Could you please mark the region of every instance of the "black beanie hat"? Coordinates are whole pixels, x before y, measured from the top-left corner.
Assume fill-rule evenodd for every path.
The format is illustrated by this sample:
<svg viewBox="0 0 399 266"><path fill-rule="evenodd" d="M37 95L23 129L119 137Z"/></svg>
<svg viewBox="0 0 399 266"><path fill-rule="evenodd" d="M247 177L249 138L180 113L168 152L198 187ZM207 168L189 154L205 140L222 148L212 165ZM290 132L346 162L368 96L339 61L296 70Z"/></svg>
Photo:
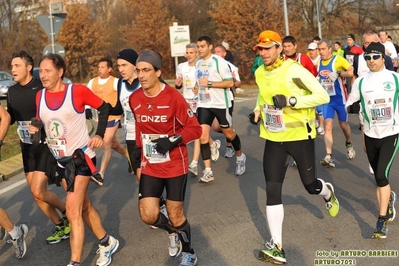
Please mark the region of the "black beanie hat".
<svg viewBox="0 0 399 266"><path fill-rule="evenodd" d="M120 51L117 56L117 59L123 59L129 62L134 65L136 65L136 61L138 57L138 54L132 49L124 49Z"/></svg>

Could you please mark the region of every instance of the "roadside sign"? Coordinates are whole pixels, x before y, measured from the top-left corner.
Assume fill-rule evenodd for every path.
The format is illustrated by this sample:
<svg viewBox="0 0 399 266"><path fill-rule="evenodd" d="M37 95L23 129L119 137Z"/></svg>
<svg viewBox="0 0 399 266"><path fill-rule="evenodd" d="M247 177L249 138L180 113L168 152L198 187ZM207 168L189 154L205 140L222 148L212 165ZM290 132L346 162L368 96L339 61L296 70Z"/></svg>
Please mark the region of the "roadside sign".
<svg viewBox="0 0 399 266"><path fill-rule="evenodd" d="M184 55L186 51L186 45L190 43L190 39L189 26L187 25L179 25L178 26L176 22L170 27L170 34L171 52L171 56L173 57L184 56Z"/></svg>
<svg viewBox="0 0 399 266"><path fill-rule="evenodd" d="M63 2L56 2L58 3L54 3L50 5L50 9L52 14L58 13L62 13L63 9Z"/></svg>
<svg viewBox="0 0 399 266"><path fill-rule="evenodd" d="M57 54L58 54L64 58L65 56L65 50L63 46L58 43L54 43L54 53ZM43 55L45 55L51 53L52 53L52 47L51 43L47 45L46 46L43 50Z"/></svg>
<svg viewBox="0 0 399 266"><path fill-rule="evenodd" d="M44 15L40 15L36 16L36 18L40 25L43 29L51 41L51 26L50 15L46 14ZM66 13L61 13L59 14L52 14L53 24L53 29L54 39L56 38L65 19L67 15Z"/></svg>

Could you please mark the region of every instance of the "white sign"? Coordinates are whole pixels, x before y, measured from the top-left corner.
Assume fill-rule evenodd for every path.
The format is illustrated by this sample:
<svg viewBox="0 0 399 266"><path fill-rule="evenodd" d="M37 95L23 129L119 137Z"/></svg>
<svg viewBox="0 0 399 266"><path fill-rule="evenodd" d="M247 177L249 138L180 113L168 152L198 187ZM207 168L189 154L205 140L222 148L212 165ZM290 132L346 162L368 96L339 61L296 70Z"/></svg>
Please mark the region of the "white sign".
<svg viewBox="0 0 399 266"><path fill-rule="evenodd" d="M174 25L170 27L170 32L171 52L171 56L174 57L184 56L184 55L186 51L186 45L190 43L190 39L189 26L187 25L178 26L175 22Z"/></svg>

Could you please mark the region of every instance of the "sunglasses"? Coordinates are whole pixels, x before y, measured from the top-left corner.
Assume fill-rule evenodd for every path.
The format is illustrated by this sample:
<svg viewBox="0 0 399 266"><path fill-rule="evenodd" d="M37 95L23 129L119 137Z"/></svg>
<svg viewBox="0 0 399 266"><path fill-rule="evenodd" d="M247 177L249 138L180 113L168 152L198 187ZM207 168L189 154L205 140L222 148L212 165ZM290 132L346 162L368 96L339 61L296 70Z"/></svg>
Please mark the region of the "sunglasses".
<svg viewBox="0 0 399 266"><path fill-rule="evenodd" d="M382 57L382 54L376 54L372 55L364 55L364 59L367 61L371 60L372 57L373 60L377 60Z"/></svg>

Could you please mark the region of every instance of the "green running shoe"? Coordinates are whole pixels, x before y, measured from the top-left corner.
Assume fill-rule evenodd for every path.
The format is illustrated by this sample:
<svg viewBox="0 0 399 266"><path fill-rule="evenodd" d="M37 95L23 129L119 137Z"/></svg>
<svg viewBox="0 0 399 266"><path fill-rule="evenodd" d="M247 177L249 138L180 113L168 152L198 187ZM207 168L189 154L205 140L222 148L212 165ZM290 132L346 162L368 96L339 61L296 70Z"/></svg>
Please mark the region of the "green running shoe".
<svg viewBox="0 0 399 266"><path fill-rule="evenodd" d="M394 205L396 201L397 197L395 192L391 190L390 197L388 205L387 214L386 213L387 222L392 222L394 219L396 215L396 211L394 207Z"/></svg>
<svg viewBox="0 0 399 266"><path fill-rule="evenodd" d="M0 240L3 240L7 237L8 233L4 228L0 226Z"/></svg>
<svg viewBox="0 0 399 266"><path fill-rule="evenodd" d="M64 216L63 214L62 221L64 225L64 231L65 235L68 235L69 236L71 228L70 230L70 224L68 219L65 214Z"/></svg>
<svg viewBox="0 0 399 266"><path fill-rule="evenodd" d="M385 239L387 237L388 229L386 225L387 225L387 220L385 219L378 219L376 226L376 229L374 233L373 234L372 238L375 239Z"/></svg>
<svg viewBox="0 0 399 266"><path fill-rule="evenodd" d="M328 182L325 183L327 187L331 192L331 196L329 200L325 200L326 202L326 207L331 217L335 217L338 215L339 209L339 202L335 195L334 188L332 184Z"/></svg>
<svg viewBox="0 0 399 266"><path fill-rule="evenodd" d="M286 262L285 253L283 249L278 248L277 244L267 242L265 245L266 249L259 251L259 260L272 263L275 264L285 264Z"/></svg>
<svg viewBox="0 0 399 266"><path fill-rule="evenodd" d="M54 244L58 243L62 240L64 239L68 239L69 237L69 233L67 236L65 233L65 226L59 226L57 224L53 230L53 234L49 237L46 240L48 244Z"/></svg>

